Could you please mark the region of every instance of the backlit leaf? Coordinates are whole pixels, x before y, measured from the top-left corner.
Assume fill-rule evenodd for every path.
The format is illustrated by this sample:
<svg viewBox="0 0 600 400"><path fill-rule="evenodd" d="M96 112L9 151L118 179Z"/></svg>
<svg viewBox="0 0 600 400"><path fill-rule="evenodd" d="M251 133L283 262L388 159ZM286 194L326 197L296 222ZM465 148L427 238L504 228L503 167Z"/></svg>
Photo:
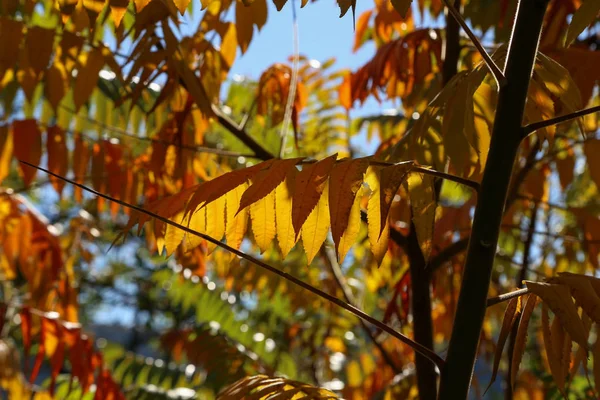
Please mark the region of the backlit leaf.
<svg viewBox="0 0 600 400"><path fill-rule="evenodd" d="M434 179L432 176L419 173L411 173L408 179L409 196L411 201L412 218L416 231L418 241L425 260L428 260L431 250L437 202L435 197L434 186Z"/></svg>
<svg viewBox="0 0 600 400"><path fill-rule="evenodd" d="M8 125L0 126L0 184L9 175L12 158L13 150L13 135L12 130Z"/></svg>
<svg viewBox="0 0 600 400"><path fill-rule="evenodd" d="M348 225L350 216L350 212L357 194L362 186L364 178L364 174L369 164L367 159L361 158L362 159L349 160L338 163L333 167L330 174L329 193L329 199L331 230L333 240L337 249L339 246L341 238Z"/></svg>
<svg viewBox="0 0 600 400"><path fill-rule="evenodd" d="M514 388L516 378L525 348L527 337L527 330L532 313L537 303L538 299L536 295L531 294L527 296L520 320L515 340L512 358L511 375L511 383Z"/></svg>
<svg viewBox="0 0 600 400"><path fill-rule="evenodd" d="M327 236L330 225L330 221L328 187L327 181L325 181L324 186L322 190L322 194L318 200L316 205L311 211L302 227L302 243L307 256L308 264L310 264L317 253L320 249Z"/></svg>
<svg viewBox="0 0 600 400"><path fill-rule="evenodd" d="M380 174L379 192L380 200L380 229L379 236L386 227L390 208L401 184L408 178L411 165L400 164L402 165L395 165L383 168Z"/></svg>
<svg viewBox="0 0 600 400"><path fill-rule="evenodd" d="M68 169L68 149L67 149L65 132L58 126L55 125L47 128L47 140L46 140L48 159L48 169L52 172L65 177ZM65 181L50 176L51 184L60 196L65 185Z"/></svg>
<svg viewBox="0 0 600 400"><path fill-rule="evenodd" d="M381 199L380 180L381 168L370 166L366 174L366 181L372 191L368 201L367 215L368 221L368 234L371 250L378 265L380 265L388 249L389 233L389 225L386 219L383 223L383 228L382 230L381 207Z"/></svg>
<svg viewBox="0 0 600 400"><path fill-rule="evenodd" d="M215 239L220 241L225 233L225 216L226 196L222 196L206 206L206 219L207 223L206 228L206 234ZM216 244L211 243L207 243L207 254L210 254L216 248Z"/></svg>
<svg viewBox="0 0 600 400"><path fill-rule="evenodd" d="M360 204L362 197L362 186L356 195L352 206L349 212L348 224L343 234L337 247L338 261L341 264L344 260L346 255L350 249L355 243L360 230L361 219L360 214Z"/></svg>
<svg viewBox="0 0 600 400"><path fill-rule="evenodd" d="M570 45L597 17L600 10L600 3L596 0L584 0L582 5L577 10L574 14L568 28L565 43L566 46Z"/></svg>
<svg viewBox="0 0 600 400"><path fill-rule="evenodd" d="M507 339L517 318L520 318L522 310L521 297L517 297L510 300L507 306L504 314L503 321L496 346L492 371L492 375L489 383L486 389L487 392L496 378L504 347Z"/></svg>
<svg viewBox="0 0 600 400"><path fill-rule="evenodd" d="M15 120L13 123L13 132L14 154L17 159L25 161L35 165L39 164L41 158L42 148L42 144L41 133L37 125L36 119L27 119L25 120ZM19 167L22 174L25 185L28 186L33 180L36 174L37 170L19 162Z"/></svg>
<svg viewBox="0 0 600 400"><path fill-rule="evenodd" d="M274 160L268 169L266 169L257 174L253 180L252 184L243 194L240 204L240 210L241 210L263 198L270 193L283 182L286 176L291 169L296 169L295 165L303 158L296 158L294 159Z"/></svg>
<svg viewBox="0 0 600 400"><path fill-rule="evenodd" d="M298 236L301 229L307 218L319 201L329 177L330 172L336 160L337 154L335 154L313 164L305 165L296 178L292 208L292 219L294 230Z"/></svg>
<svg viewBox="0 0 600 400"><path fill-rule="evenodd" d="M248 185L244 183L226 193L226 212L227 216L226 231L226 236L227 244L239 250L240 246L247 229L248 216L249 212L247 208L238 212L240 201L242 196Z"/></svg>
<svg viewBox="0 0 600 400"><path fill-rule="evenodd" d="M256 242L262 253L269 249L276 235L275 216L275 193L271 192L260 200L254 203L250 207L250 215L252 222L252 231Z"/></svg>
<svg viewBox="0 0 600 400"><path fill-rule="evenodd" d="M81 59L82 66L78 70L73 87L73 98L75 111L78 111L81 106L88 100L97 84L98 79L98 75L102 69L105 61L102 48L93 48Z"/></svg>
<svg viewBox="0 0 600 400"><path fill-rule="evenodd" d="M287 176L284 181L277 186L275 193L275 206L277 237L279 246L284 259L296 243L298 238L295 234L292 223L292 203L295 180L298 173L294 167L288 171Z"/></svg>

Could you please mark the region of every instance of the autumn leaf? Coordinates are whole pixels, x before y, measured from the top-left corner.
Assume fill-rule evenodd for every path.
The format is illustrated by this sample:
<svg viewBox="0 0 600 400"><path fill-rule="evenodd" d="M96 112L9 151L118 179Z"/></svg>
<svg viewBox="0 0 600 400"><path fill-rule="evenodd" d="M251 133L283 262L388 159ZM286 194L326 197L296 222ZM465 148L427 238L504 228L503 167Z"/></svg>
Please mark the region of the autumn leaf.
<svg viewBox="0 0 600 400"><path fill-rule="evenodd" d="M344 260L346 255L350 249L355 243L360 230L361 219L360 214L360 204L362 197L363 188L360 187L356 195L349 213L348 223L341 238L337 247L338 261L341 264Z"/></svg>
<svg viewBox="0 0 600 400"><path fill-rule="evenodd" d="M425 260L428 260L431 250L437 203L435 196L433 182L434 184L434 177L420 173L411 173L408 179L409 196L411 202L412 218L416 231L418 241Z"/></svg>
<svg viewBox="0 0 600 400"><path fill-rule="evenodd" d="M388 249L389 233L389 225L386 218L382 223L381 212L381 188L380 184L381 176L381 168L370 166L366 174L366 181L371 191L367 206L368 234L371 250L378 265L380 265Z"/></svg>
<svg viewBox="0 0 600 400"><path fill-rule="evenodd" d="M48 159L48 169L52 172L62 176L66 175L68 168L68 148L67 148L65 132L59 126L52 126L47 128L47 140L46 140ZM52 185L60 196L65 185L65 181L52 177L51 178Z"/></svg>
<svg viewBox="0 0 600 400"><path fill-rule="evenodd" d="M252 230L254 238L262 253L269 249L276 234L275 217L275 193L271 192L260 200L254 203L250 207L250 215L252 222Z"/></svg>
<svg viewBox="0 0 600 400"><path fill-rule="evenodd" d="M337 153L313 164L305 165L297 177L294 189L294 195L292 205L292 223L297 236L298 236L303 225L312 211L319 201L329 177L330 172L337 157Z"/></svg>
<svg viewBox="0 0 600 400"><path fill-rule="evenodd" d="M341 237L347 229L352 207L363 183L365 171L369 165L368 159L361 158L359 159L343 161L336 164L332 169L330 174L329 193L329 199L330 217L332 237L339 255L339 246Z"/></svg>
<svg viewBox="0 0 600 400"><path fill-rule="evenodd" d="M527 330L532 313L538 301L538 297L536 295L530 294L525 301L522 314L520 318L516 336L515 339L512 357L511 374L511 384L514 388L516 378L525 348L527 337Z"/></svg>
<svg viewBox="0 0 600 400"><path fill-rule="evenodd" d="M225 218L226 196L221 196L221 197L210 203L206 206L206 234L215 239L220 241L224 235L226 229ZM215 243L207 243L207 254L212 253L217 246Z"/></svg>
<svg viewBox="0 0 600 400"><path fill-rule="evenodd" d="M574 14L568 28L565 40L565 45L568 46L596 19L600 10L600 4L598 1L590 0L584 0L582 4Z"/></svg>
<svg viewBox="0 0 600 400"><path fill-rule="evenodd" d="M243 55L246 52L254 34L254 25L260 30L265 24L267 20L267 7L266 0L254 0L251 4L247 5L240 0L235 0L235 16L236 24L237 42Z"/></svg>
<svg viewBox="0 0 600 400"><path fill-rule="evenodd" d="M248 185L244 183L226 193L226 238L227 244L238 250L240 246L247 229L248 214L249 212L247 208L239 211L239 206L242 196Z"/></svg>
<svg viewBox="0 0 600 400"><path fill-rule="evenodd" d="M258 173L253 180L252 184L243 194L240 203L239 211L243 209L265 197L283 182L289 171L296 168L295 166L303 159L301 158L295 158L293 159L276 160L271 163L269 168Z"/></svg>
<svg viewBox="0 0 600 400"><path fill-rule="evenodd" d="M283 258L285 258L296 243L298 238L295 234L292 222L292 203L295 180L298 172L294 167L287 172L285 180L279 184L275 190L275 209L277 236L278 241L281 252Z"/></svg>
<svg viewBox="0 0 600 400"><path fill-rule="evenodd" d="M412 1L413 0L392 0L392 4L395 10L404 18L407 16L408 11L410 8Z"/></svg>
<svg viewBox="0 0 600 400"><path fill-rule="evenodd" d="M503 319L502 325L496 345L492 370L492 375L489 383L485 391L487 392L495 380L497 375L498 369L501 359L503 350L508 337L516 320L521 317L522 310L521 297L517 297L510 300L506 308Z"/></svg>
<svg viewBox="0 0 600 400"><path fill-rule="evenodd" d="M75 111L78 111L83 104L88 100L97 84L98 76L104 65L105 61L102 48L98 47L92 49L86 54L80 58L81 62L81 68L78 69L73 88L73 98Z"/></svg>
<svg viewBox="0 0 600 400"><path fill-rule="evenodd" d="M301 229L303 247L307 256L307 261L309 265L320 249L327 236L330 225L330 221L328 187L328 182L325 180L322 190L322 194L318 200L316 205L312 210L306 219Z"/></svg>
<svg viewBox="0 0 600 400"><path fill-rule="evenodd" d="M0 183L9 175L10 171L10 167L12 159L13 147L13 135L12 130L9 126L5 125L0 127Z"/></svg>
<svg viewBox="0 0 600 400"><path fill-rule="evenodd" d="M42 144L41 133L38 127L36 120L32 119L15 120L12 125L14 148L14 155L19 160L23 160L35 165L39 164L41 158L42 148ZM35 177L37 170L19 162L19 167L22 174L25 186L29 186Z"/></svg>

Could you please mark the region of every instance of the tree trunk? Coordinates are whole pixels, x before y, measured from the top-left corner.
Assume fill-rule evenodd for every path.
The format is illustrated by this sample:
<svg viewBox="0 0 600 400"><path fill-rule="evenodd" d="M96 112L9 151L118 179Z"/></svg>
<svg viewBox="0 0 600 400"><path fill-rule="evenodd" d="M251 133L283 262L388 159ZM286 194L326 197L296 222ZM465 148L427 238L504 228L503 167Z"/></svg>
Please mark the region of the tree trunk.
<svg viewBox="0 0 600 400"><path fill-rule="evenodd" d="M521 0L518 6L517 15L508 49L506 64L504 71L506 82L500 89L489 153L480 188L466 260L459 299L446 361L441 378L439 399L466 399L468 394L479 342L480 334L486 311L486 303L501 221L516 155L523 135L522 123L527 93L535 59L544 16L547 6L548 0Z"/></svg>

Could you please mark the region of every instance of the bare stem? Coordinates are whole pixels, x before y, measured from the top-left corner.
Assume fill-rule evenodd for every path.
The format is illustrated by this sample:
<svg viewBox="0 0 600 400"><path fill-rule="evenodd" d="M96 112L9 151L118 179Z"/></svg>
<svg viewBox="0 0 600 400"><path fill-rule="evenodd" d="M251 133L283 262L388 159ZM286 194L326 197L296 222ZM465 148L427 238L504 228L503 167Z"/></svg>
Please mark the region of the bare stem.
<svg viewBox="0 0 600 400"><path fill-rule="evenodd" d="M179 224L152 212L102 193L45 169L22 160L18 160L22 163L56 177L93 194L154 218L164 223L178 228L189 234L193 235L216 245L238 256L295 284L332 303L337 305L358 317L368 322L391 335L409 346L415 351L425 356L433 362L441 369L445 362L441 357L429 349L416 342L384 323L378 320L361 310L317 288L252 256L245 253L207 235L193 230L186 226Z"/></svg>
<svg viewBox="0 0 600 400"><path fill-rule="evenodd" d="M485 63L498 83L498 87L503 87L506 83L506 79L503 73L488 53L479 40L472 31L458 11L448 0L442 0L450 13L462 28L473 43L481 55Z"/></svg>

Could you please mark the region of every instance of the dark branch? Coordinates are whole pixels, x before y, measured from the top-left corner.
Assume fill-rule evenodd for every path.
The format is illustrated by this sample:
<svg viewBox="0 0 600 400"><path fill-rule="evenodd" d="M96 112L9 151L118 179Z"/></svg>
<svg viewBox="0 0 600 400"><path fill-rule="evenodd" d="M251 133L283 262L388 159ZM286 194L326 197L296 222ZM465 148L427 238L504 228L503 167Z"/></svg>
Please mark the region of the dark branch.
<svg viewBox="0 0 600 400"><path fill-rule="evenodd" d="M563 115L561 116L538 122L529 124L523 127L523 137L526 137L533 132L537 130L564 122L574 119L596 112L600 112L600 106L595 106L590 108L589 108L572 113Z"/></svg>
<svg viewBox="0 0 600 400"><path fill-rule="evenodd" d="M479 40L474 34L456 8L447 0L442 0L450 13L462 28L473 43L481 55L485 63L498 83L498 87L504 86L506 82L506 79L503 73L487 52Z"/></svg>

